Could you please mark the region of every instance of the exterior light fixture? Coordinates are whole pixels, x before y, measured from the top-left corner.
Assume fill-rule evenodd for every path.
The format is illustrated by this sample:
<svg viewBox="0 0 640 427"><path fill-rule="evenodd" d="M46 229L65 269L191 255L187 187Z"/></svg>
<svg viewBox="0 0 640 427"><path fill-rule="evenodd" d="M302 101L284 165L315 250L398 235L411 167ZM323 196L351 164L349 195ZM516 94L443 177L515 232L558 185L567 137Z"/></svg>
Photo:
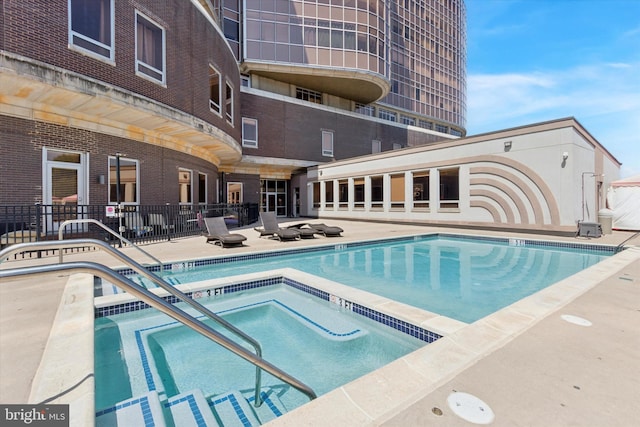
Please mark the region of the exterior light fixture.
<svg viewBox="0 0 640 427"><path fill-rule="evenodd" d="M504 143L504 147L505 151L509 151L511 149L512 145L512 141L510 139L509 141L505 141Z"/></svg>
<svg viewBox="0 0 640 427"><path fill-rule="evenodd" d="M562 155L563 160L567 160L569 156L569 153L567 152L563 152Z"/></svg>

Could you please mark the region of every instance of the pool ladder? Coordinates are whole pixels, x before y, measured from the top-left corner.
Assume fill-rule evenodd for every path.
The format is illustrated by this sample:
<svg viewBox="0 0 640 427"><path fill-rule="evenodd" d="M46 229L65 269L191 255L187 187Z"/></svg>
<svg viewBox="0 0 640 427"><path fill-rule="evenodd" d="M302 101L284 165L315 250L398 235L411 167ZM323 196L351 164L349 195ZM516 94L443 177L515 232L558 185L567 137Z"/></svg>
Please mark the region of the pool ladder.
<svg viewBox="0 0 640 427"><path fill-rule="evenodd" d="M262 369L306 395L311 401L317 397L314 391L307 385L262 358L261 346L256 340L177 289L132 259L103 242L93 239L74 239L64 241L22 243L13 245L0 252L0 264L13 254L28 251L63 249L80 246L94 246L103 249L138 273L169 293L252 345L255 349L255 354L211 328L203 322L175 306L124 276L101 264L93 262L74 262L37 266L6 270L0 270L0 278L47 275L55 272L66 271L81 273L89 273L116 284L129 293L165 314L220 345L238 356L253 364L256 368L255 397L254 406L259 407L263 401L260 394Z"/></svg>

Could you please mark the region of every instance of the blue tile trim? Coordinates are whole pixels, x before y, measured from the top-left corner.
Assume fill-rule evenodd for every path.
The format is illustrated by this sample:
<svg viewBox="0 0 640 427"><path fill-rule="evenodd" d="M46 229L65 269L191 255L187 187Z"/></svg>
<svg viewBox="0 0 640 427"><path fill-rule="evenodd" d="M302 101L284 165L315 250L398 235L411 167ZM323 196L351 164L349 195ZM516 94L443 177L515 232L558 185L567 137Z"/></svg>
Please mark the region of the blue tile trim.
<svg viewBox="0 0 640 427"><path fill-rule="evenodd" d="M124 402L116 405L96 412L96 417L97 417L126 408L132 406L139 404L144 419L145 427L155 427L155 424L147 396L143 396L143 397Z"/></svg>
<svg viewBox="0 0 640 427"><path fill-rule="evenodd" d="M135 333L136 342L140 355L145 377L147 384L148 390L152 391L156 390L156 386L151 371L149 364L148 358L144 346L140 330L136 330Z"/></svg>
<svg viewBox="0 0 640 427"><path fill-rule="evenodd" d="M193 394L189 394L178 399L167 402L164 405L165 408L170 408L175 405L187 402L196 422L198 427L207 427L207 425L203 415L198 406Z"/></svg>
<svg viewBox="0 0 640 427"><path fill-rule="evenodd" d="M217 404L223 403L226 401L230 402L238 418L242 423L246 427L252 427L250 422L234 395L230 394L214 400L210 401L209 406L214 406Z"/></svg>
<svg viewBox="0 0 640 427"><path fill-rule="evenodd" d="M263 391L261 391L260 395L263 401L263 404L267 404L268 407L271 411L276 417L283 415L283 414L280 410L275 404L269 397L269 394L268 394ZM253 395L246 400L250 403L251 403L256 400L254 395Z"/></svg>

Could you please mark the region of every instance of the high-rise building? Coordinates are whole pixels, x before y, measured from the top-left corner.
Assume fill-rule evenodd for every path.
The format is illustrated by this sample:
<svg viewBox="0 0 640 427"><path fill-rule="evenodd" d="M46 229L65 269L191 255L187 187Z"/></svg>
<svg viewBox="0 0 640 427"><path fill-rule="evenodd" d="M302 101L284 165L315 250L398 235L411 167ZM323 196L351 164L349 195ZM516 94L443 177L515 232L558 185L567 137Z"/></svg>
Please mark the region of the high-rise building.
<svg viewBox="0 0 640 427"><path fill-rule="evenodd" d="M465 136L465 8L463 0L386 1L382 0L140 0L132 3L109 0L59 0L26 2L7 0L0 11L1 26L0 43L0 134L0 153L4 174L0 189L0 203L52 203L75 193L79 204L116 203L114 163L127 168L127 186L120 194L125 204L203 204L215 202L260 202L262 209L285 215L296 214L297 194L290 181L311 165ZM74 175L72 188L59 190L69 173Z"/></svg>

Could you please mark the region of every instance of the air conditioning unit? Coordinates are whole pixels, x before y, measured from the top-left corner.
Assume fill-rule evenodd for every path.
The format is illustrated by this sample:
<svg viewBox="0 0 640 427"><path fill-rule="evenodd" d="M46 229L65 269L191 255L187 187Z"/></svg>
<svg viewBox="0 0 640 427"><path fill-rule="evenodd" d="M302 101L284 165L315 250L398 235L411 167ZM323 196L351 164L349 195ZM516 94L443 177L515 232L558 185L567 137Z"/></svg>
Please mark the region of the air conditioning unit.
<svg viewBox="0 0 640 427"><path fill-rule="evenodd" d="M578 236L583 237L593 237L598 238L602 236L602 231L601 224L597 223L589 222L578 222Z"/></svg>

